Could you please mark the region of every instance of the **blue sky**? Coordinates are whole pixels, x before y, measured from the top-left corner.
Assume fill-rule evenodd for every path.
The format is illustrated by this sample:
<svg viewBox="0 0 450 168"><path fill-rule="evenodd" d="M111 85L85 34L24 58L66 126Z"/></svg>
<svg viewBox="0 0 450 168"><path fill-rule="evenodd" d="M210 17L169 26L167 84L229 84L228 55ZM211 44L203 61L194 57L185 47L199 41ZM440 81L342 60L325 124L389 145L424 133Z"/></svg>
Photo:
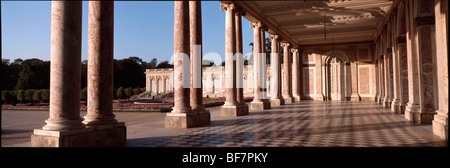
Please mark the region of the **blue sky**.
<svg viewBox="0 0 450 168"><path fill-rule="evenodd" d="M131 56L137 56L148 62L153 58L157 58L158 62L169 60L173 53L173 13L174 1L115 1L114 42L115 42L114 55L114 59L121 59ZM23 59L38 58L44 60L50 60L50 37L51 15L51 1L28 1L23 2L5 1L1 1L1 19L2 29L1 33L2 43L2 58L13 60L19 58ZM219 53L224 61L225 37L225 12L220 10L220 1L202 1L203 45L203 53L206 54L210 52ZM87 40L88 18L88 1L83 1L82 60L87 60ZM251 52L251 47L247 45L253 41L253 31L249 26L250 22L244 18L242 20L244 54Z"/></svg>

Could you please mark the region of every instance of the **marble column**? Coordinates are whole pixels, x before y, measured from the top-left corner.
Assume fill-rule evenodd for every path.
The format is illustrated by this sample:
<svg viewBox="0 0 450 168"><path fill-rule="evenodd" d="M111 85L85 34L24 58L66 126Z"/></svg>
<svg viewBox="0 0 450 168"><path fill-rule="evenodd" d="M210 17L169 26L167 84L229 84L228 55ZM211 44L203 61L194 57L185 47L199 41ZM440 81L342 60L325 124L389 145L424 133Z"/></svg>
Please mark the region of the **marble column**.
<svg viewBox="0 0 450 168"><path fill-rule="evenodd" d="M114 2L112 1L107 2L95 1L89 1L89 8L88 33L88 80L87 114L84 121L85 125L105 125L118 123L112 111L113 91L113 78L114 32Z"/></svg>
<svg viewBox="0 0 450 168"><path fill-rule="evenodd" d="M379 83L380 80L379 71L380 68L378 62L379 59L378 48L379 47L378 40L375 41L374 49L375 61L374 60L375 68L375 73L376 79L375 83L376 87L376 93L375 102L378 102L380 98L381 90L380 92L381 86L379 85L380 81Z"/></svg>
<svg viewBox="0 0 450 168"><path fill-rule="evenodd" d="M390 82L391 82L390 77L390 60L389 62L392 53L390 52L391 50L387 45L387 40L388 42L387 35L387 31L385 27L384 30L382 32L382 43L383 43L382 47L383 57L384 55L383 63L384 83L384 89L383 106L386 108L390 108L391 103L392 99L391 101Z"/></svg>
<svg viewBox="0 0 450 168"><path fill-rule="evenodd" d="M260 64L263 64L262 59L261 57L264 56L263 52L261 51L262 47L261 41L261 29L262 25L261 22L251 22L250 27L254 29L254 33L253 58L253 73L254 83L253 87L254 91L254 96L253 100L250 105L250 109L255 110L262 110L270 108L270 103L264 99L263 90L264 89L263 82L265 82L263 79L263 73L267 73L265 69L262 69L262 65Z"/></svg>
<svg viewBox="0 0 450 168"><path fill-rule="evenodd" d="M392 44L392 59L393 83L392 81L393 87L393 97L391 107L392 112L397 113L401 113L401 103L400 98L401 94L400 77L399 50L398 44L396 41L397 32L395 28L397 27L396 24L397 19L396 12L393 17L390 19L392 19L391 24L391 36L392 38L387 40L391 40Z"/></svg>
<svg viewBox="0 0 450 168"><path fill-rule="evenodd" d="M296 102L300 101L300 92L299 79L300 81L299 74L300 70L299 63L299 53L297 48L292 48L291 50L293 59L292 64L292 90L293 100ZM316 78L317 80L317 77Z"/></svg>
<svg viewBox="0 0 450 168"><path fill-rule="evenodd" d="M436 113L432 122L433 133L438 136L446 140L448 140L448 91L448 53L447 49L448 45L448 0L435 0L434 2L436 34L436 48L437 62L437 87L439 88L438 99L439 108L437 109Z"/></svg>
<svg viewBox="0 0 450 168"><path fill-rule="evenodd" d="M203 101L203 86L202 55L202 34L201 1L189 1L189 18L190 50L190 67L191 71L190 92L190 104L192 111L196 116L195 118L197 119L195 125L206 125L210 123L210 112L204 108Z"/></svg>
<svg viewBox="0 0 450 168"><path fill-rule="evenodd" d="M355 46L353 46L349 48L350 61L351 75L351 93L350 100L353 101L360 101L361 99L361 98L358 93L358 70L357 66L358 48ZM367 80L369 79L365 79L363 80Z"/></svg>
<svg viewBox="0 0 450 168"><path fill-rule="evenodd" d="M80 95L81 73L81 50L82 30L81 26L82 20L82 1L52 1L51 22L51 51L50 80L50 101L49 118L45 121L46 125L41 129L35 129L31 137L31 147L87 147L110 146L123 144L123 137L117 137L113 138L98 132L103 130L91 127L87 128L82 122L80 115ZM114 141L112 144L104 141L109 138Z"/></svg>
<svg viewBox="0 0 450 168"><path fill-rule="evenodd" d="M265 101L270 104L269 98L267 96L268 89L267 82L267 67L266 69L267 62L267 58L265 40L265 33L268 29L267 26L263 25L260 27L261 31L260 30L261 37L261 41L260 45L261 49L260 50L262 55L259 58L260 63L261 61L260 65L259 63L261 72L260 74L262 79L260 84L261 86L261 98L264 102Z"/></svg>
<svg viewBox="0 0 450 168"><path fill-rule="evenodd" d="M405 5L406 11L405 9L406 15L406 32L407 54L408 76L408 87L409 99L406 107L405 108L405 117L407 120L414 121L418 119L415 114L420 114L420 108L418 82L419 84L418 67L418 59L414 56L417 52L414 48L417 42L414 37L415 33L414 33L416 28L413 23L414 15L414 0L407 0Z"/></svg>
<svg viewBox="0 0 450 168"><path fill-rule="evenodd" d="M235 7L233 3L221 3L221 9L226 11L225 36L225 89L226 93L225 95L226 99L224 105L220 109L220 116L237 116L241 115L242 111L242 107L240 105L237 101L236 74L236 64L234 60L234 54L236 51L236 39L235 16Z"/></svg>
<svg viewBox="0 0 450 168"><path fill-rule="evenodd" d="M81 34L82 30L81 26L82 14L82 5L81 1L52 1L51 22L51 51L50 80L50 100L49 119L45 121L46 125L42 128L44 130L54 131L80 129L85 127L80 116L80 96L81 68Z"/></svg>
<svg viewBox="0 0 450 168"><path fill-rule="evenodd" d="M249 111L249 108L244 99L244 61L243 57L242 28L242 21L241 17L245 15L245 11L241 8L237 8L235 12L235 29L236 38L235 36L236 45L235 43L236 49L235 55L236 59L236 83L237 91L236 89L237 97L237 103L242 107L242 111L241 114L243 115L247 115Z"/></svg>
<svg viewBox="0 0 450 168"><path fill-rule="evenodd" d="M278 35L268 35L271 40L271 63L270 70L271 76L270 80L271 90L271 98L270 100L271 106L277 106L284 105L284 100L281 95L281 56L279 48L280 47L280 43Z"/></svg>
<svg viewBox="0 0 450 168"><path fill-rule="evenodd" d="M191 74L190 69L190 32L189 1L175 1L174 4L174 77L173 81L174 85L174 104L172 112L168 113L165 118L165 127L178 128L188 128L198 126L200 122L199 123L198 113L193 112L190 103L190 78Z"/></svg>
<svg viewBox="0 0 450 168"><path fill-rule="evenodd" d="M285 104L290 104L295 101L292 95L291 84L290 75L291 77L290 60L290 52L289 48L290 44L288 43L284 43L282 42L281 44L284 49L284 55L283 62L284 60L283 66L284 70L283 87L283 98L285 102Z"/></svg>
<svg viewBox="0 0 450 168"><path fill-rule="evenodd" d="M380 54L378 62L379 66L380 80L380 98L378 102L379 104L383 105L385 94L385 82L386 78L385 80L384 67L384 60L385 58L383 54Z"/></svg>

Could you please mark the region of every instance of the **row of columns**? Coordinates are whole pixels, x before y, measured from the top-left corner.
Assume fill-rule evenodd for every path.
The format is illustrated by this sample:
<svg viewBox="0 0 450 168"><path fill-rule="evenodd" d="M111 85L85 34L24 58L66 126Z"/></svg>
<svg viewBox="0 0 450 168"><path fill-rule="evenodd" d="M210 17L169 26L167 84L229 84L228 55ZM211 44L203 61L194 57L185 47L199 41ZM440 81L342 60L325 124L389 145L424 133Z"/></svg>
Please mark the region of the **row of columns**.
<svg viewBox="0 0 450 168"><path fill-rule="evenodd" d="M403 0L399 5L392 15L376 41L377 71L377 98L378 102L387 108L391 108L394 113L404 113L405 118L410 121L416 123L433 123L433 133L447 140L448 120L448 58L447 49L448 9L446 0L421 0L417 1L411 0Z"/></svg>
<svg viewBox="0 0 450 168"><path fill-rule="evenodd" d="M88 87L87 114L81 119L80 114L81 55L82 11L82 1L52 1L51 22L51 56L50 79L50 101L49 118L45 120L46 124L42 129L35 129L31 139L31 145L34 147L63 147L86 146L116 146L126 143L126 128L123 122L118 122L115 117L112 111L113 89L113 59L114 43L113 39L114 31L114 1L89 1L88 40Z"/></svg>

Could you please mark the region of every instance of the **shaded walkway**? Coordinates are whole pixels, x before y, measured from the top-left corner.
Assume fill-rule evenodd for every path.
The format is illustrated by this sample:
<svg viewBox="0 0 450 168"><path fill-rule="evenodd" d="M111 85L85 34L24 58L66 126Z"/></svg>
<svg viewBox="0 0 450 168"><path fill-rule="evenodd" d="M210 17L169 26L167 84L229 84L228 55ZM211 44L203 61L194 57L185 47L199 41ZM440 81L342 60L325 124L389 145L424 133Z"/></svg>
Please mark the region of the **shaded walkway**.
<svg viewBox="0 0 450 168"><path fill-rule="evenodd" d="M152 129L145 132L150 136L138 138L129 138L126 146L133 147L433 147L445 147L447 143L431 133L431 125L415 124L406 121L402 115L397 115L373 102L342 102L303 101L262 111L251 111L249 116L233 117L218 117L219 110L211 109L212 120L211 125L207 127L193 128L181 131L162 127L158 132L163 131L169 132L173 131L170 136L152 136Z"/></svg>

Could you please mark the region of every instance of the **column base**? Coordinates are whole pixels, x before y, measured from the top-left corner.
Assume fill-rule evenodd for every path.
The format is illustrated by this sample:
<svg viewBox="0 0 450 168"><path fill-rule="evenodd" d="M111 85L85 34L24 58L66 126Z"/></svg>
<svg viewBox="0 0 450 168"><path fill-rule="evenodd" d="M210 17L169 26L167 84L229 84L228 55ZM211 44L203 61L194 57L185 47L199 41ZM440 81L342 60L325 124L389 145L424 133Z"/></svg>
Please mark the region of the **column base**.
<svg viewBox="0 0 450 168"><path fill-rule="evenodd" d="M437 114L438 115L434 115L434 120L433 118L432 125L433 133L441 138L445 140L448 140L448 116L445 116Z"/></svg>
<svg viewBox="0 0 450 168"><path fill-rule="evenodd" d="M378 97L378 101L377 99L378 103L379 104L383 104L383 98L382 97Z"/></svg>
<svg viewBox="0 0 450 168"><path fill-rule="evenodd" d="M352 94L350 98L350 101L361 101L361 97L357 94Z"/></svg>
<svg viewBox="0 0 450 168"><path fill-rule="evenodd" d="M227 106L224 105L220 107L220 116L241 116L250 114L247 112L249 111L245 111L245 107L243 105Z"/></svg>
<svg viewBox="0 0 450 168"><path fill-rule="evenodd" d="M293 102L300 102L301 99L300 96L296 95L298 96L293 96Z"/></svg>
<svg viewBox="0 0 450 168"><path fill-rule="evenodd" d="M401 114L405 114L406 105L402 104L401 107Z"/></svg>
<svg viewBox="0 0 450 168"><path fill-rule="evenodd" d="M383 102L381 103L383 103L383 107L387 108L391 108L391 104L392 100L388 98L384 98Z"/></svg>
<svg viewBox="0 0 450 168"><path fill-rule="evenodd" d="M401 105L399 101L400 100L394 99L391 104L391 110L392 112L400 114L401 112Z"/></svg>
<svg viewBox="0 0 450 168"><path fill-rule="evenodd" d="M435 113L426 112L422 112L419 105L415 105L407 104L405 111L405 118L410 121L414 123L420 123L431 124L433 120L434 116Z"/></svg>
<svg viewBox="0 0 450 168"><path fill-rule="evenodd" d="M296 100L292 100L294 99L290 97L283 97L284 103L286 104L290 104L294 102Z"/></svg>
<svg viewBox="0 0 450 168"><path fill-rule="evenodd" d="M286 104L284 103L284 99L280 98L273 98L275 99L270 99L270 102L271 106L278 106Z"/></svg>
<svg viewBox="0 0 450 168"><path fill-rule="evenodd" d="M198 113L192 112L190 113L168 113L165 118L165 127L168 128L189 128L207 125L209 125L211 120L210 119L210 113L208 112Z"/></svg>
<svg viewBox="0 0 450 168"><path fill-rule="evenodd" d="M256 102L254 101L250 103L250 109L253 110L262 110L269 109L271 108L270 104L271 106L269 99L261 99L261 101Z"/></svg>
<svg viewBox="0 0 450 168"><path fill-rule="evenodd" d="M51 131L40 129L35 129L33 134L31 136L31 146L34 147L112 147L125 146L126 142L126 128L124 122L117 122L119 123L108 125L103 125L89 126L85 128L79 129L69 130L55 131Z"/></svg>

